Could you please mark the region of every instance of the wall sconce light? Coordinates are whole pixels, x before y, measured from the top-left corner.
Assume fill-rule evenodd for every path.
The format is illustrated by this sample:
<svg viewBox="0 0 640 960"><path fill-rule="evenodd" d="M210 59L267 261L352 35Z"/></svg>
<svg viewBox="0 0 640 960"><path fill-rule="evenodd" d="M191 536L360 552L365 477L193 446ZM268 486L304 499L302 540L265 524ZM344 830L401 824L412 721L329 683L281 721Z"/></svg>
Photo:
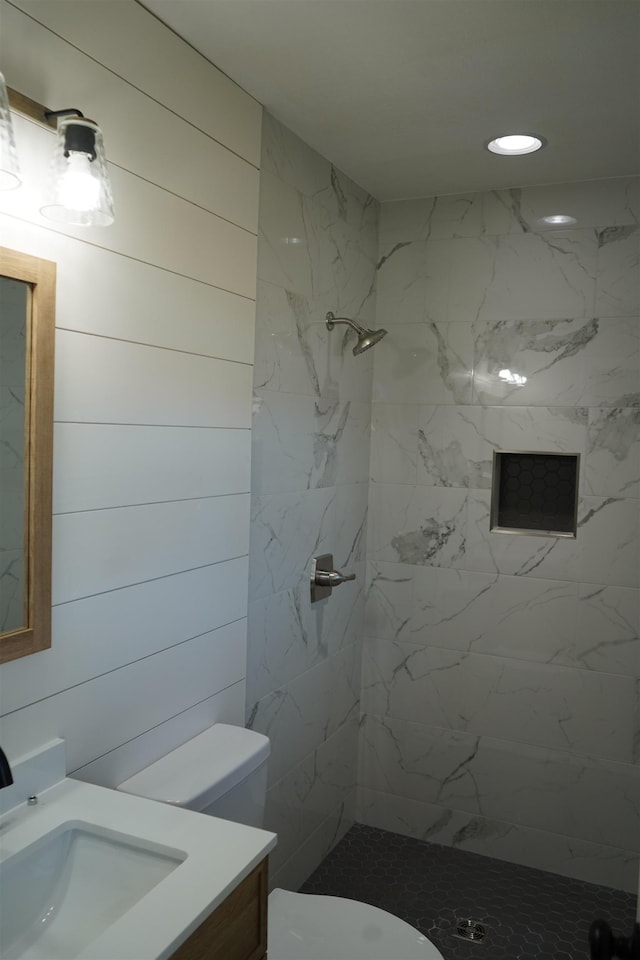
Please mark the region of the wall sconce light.
<svg viewBox="0 0 640 960"><path fill-rule="evenodd" d="M112 191L107 169L101 130L95 122L86 118L76 109L45 112L48 118L58 118L57 137L50 169L50 176L45 201L40 210L43 216L56 222L79 225L94 226L109 226L114 220Z"/></svg>
<svg viewBox="0 0 640 960"><path fill-rule="evenodd" d="M7 90L2 72L0 75L0 190L16 189L21 182L18 159L16 148Z"/></svg>
<svg viewBox="0 0 640 960"><path fill-rule="evenodd" d="M42 215L55 222L83 226L108 226L114 221L113 195L107 168L102 133L96 122L85 117L76 107L53 111L8 87L8 100L10 107L47 127L56 129L56 141L50 166L49 177L43 204L40 208Z"/></svg>

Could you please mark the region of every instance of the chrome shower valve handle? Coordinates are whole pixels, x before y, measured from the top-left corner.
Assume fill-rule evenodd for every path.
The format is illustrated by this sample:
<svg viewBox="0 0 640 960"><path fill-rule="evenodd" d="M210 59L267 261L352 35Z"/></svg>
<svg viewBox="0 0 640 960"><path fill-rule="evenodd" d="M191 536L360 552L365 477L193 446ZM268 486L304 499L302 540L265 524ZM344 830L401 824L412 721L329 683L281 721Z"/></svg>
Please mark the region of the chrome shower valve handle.
<svg viewBox="0 0 640 960"><path fill-rule="evenodd" d="M356 573L344 574L338 570L333 570L333 554L326 554L313 558L312 562L311 579L310 587L311 591L311 602L313 603L330 596L334 587L348 581L356 580Z"/></svg>
<svg viewBox="0 0 640 960"><path fill-rule="evenodd" d="M335 587L347 581L352 581L356 579L355 573L349 574L343 574L339 571L335 570L330 571L316 570L315 581L315 585Z"/></svg>

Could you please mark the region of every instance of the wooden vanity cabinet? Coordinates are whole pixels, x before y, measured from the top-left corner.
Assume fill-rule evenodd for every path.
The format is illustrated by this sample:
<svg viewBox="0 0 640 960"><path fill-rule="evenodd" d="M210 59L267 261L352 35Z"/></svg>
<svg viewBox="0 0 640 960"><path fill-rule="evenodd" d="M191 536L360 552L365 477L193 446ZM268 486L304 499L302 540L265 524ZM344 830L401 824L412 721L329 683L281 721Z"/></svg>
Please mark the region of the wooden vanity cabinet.
<svg viewBox="0 0 640 960"><path fill-rule="evenodd" d="M227 897L214 911L171 956L171 960L262 960L267 951L267 859L265 858Z"/></svg>

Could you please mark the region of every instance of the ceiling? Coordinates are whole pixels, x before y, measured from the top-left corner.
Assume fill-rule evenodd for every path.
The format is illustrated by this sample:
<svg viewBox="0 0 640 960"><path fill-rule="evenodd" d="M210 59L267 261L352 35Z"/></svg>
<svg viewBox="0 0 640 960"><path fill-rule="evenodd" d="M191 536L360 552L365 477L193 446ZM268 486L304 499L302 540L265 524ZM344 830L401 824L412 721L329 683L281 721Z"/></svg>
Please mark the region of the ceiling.
<svg viewBox="0 0 640 960"><path fill-rule="evenodd" d="M144 5L264 105L277 118L381 201L387 200L635 174L640 167L640 2L636 0L144 0ZM518 158L489 155L482 143L503 133L541 133L549 142L539 153Z"/></svg>

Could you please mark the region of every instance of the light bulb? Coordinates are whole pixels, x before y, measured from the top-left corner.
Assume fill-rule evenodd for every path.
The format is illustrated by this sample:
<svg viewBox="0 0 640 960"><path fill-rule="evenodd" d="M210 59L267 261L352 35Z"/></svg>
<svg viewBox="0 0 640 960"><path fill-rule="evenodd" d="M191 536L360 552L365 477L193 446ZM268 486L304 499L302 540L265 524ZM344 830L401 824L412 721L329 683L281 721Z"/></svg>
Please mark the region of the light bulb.
<svg viewBox="0 0 640 960"><path fill-rule="evenodd" d="M68 159L68 166L58 183L58 195L60 203L68 209L84 212L95 210L99 206L100 188L100 182L93 174L89 157L83 153L71 153Z"/></svg>
<svg viewBox="0 0 640 960"><path fill-rule="evenodd" d="M106 226L113 222L113 201L107 168L101 131L94 121L73 116L61 118L58 122L56 142L52 158L48 185L41 211L44 216L55 222L83 226Z"/></svg>

